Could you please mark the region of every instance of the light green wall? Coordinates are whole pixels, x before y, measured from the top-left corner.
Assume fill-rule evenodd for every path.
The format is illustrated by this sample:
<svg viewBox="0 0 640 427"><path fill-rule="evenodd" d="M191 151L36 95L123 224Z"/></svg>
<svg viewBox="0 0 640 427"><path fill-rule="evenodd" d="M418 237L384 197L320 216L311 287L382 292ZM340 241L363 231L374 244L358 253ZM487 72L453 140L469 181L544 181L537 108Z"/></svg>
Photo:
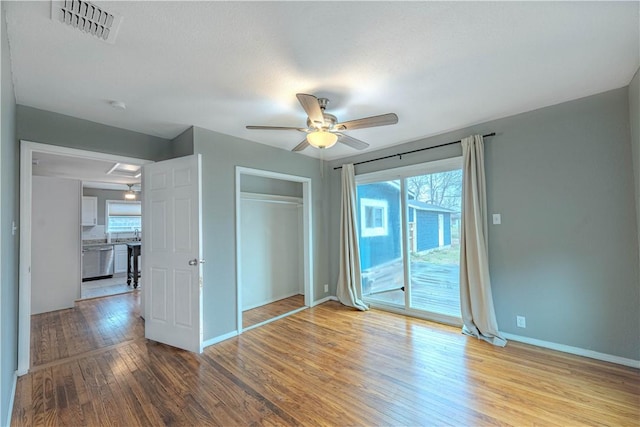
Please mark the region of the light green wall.
<svg viewBox="0 0 640 427"><path fill-rule="evenodd" d="M173 148L170 140L164 139L93 122L44 110L18 105L17 112L16 132L19 139L24 140L117 155L152 160L164 160L172 157Z"/></svg>
<svg viewBox="0 0 640 427"><path fill-rule="evenodd" d="M638 233L638 239L640 242L640 67L636 72L629 86L629 105L630 131L632 148L632 152L634 175L636 214Z"/></svg>
<svg viewBox="0 0 640 427"><path fill-rule="evenodd" d="M313 263L315 287L315 300L328 295L323 292L322 285L328 283L327 254L325 237L328 231L325 220L328 207L324 194L324 188L320 160L196 127L194 131L194 152L202 154L202 173L204 257L207 261L204 268L204 339L208 340L235 331L237 314L236 287L235 203L235 167L240 166L311 178L312 182L313 238Z"/></svg>
<svg viewBox="0 0 640 427"><path fill-rule="evenodd" d="M1 110L0 157L1 169L0 184L1 188L0 221L0 382L0 424L4 425L10 410L9 406L14 374L17 368L18 288L18 236L11 233L12 221L19 222L18 201L18 152L15 137L15 122L16 106L11 71L8 41L5 22L4 3L0 7L1 57Z"/></svg>
<svg viewBox="0 0 640 427"><path fill-rule="evenodd" d="M502 213L502 225L489 227L489 252L493 294L499 328L505 332L632 359L640 361L640 336L637 329L640 316L640 293L638 265L638 247L629 125L628 89L626 87L593 96L486 123L386 150L332 163L332 166L457 140L470 134L496 132L496 136L488 138L485 143L485 160L489 213ZM460 146L456 145L356 167L356 174L462 154ZM330 277L334 287L337 275L337 241L339 234L339 171L331 172L331 186ZM516 315L527 316L527 329L516 328Z"/></svg>
<svg viewBox="0 0 640 427"><path fill-rule="evenodd" d="M189 128L172 140L171 139L172 153L173 158L186 156L193 154L194 150L193 131L193 127L189 127Z"/></svg>
<svg viewBox="0 0 640 427"><path fill-rule="evenodd" d="M250 175L244 175L241 180L241 191L251 193L266 194L303 198L303 191L302 184L295 182Z"/></svg>

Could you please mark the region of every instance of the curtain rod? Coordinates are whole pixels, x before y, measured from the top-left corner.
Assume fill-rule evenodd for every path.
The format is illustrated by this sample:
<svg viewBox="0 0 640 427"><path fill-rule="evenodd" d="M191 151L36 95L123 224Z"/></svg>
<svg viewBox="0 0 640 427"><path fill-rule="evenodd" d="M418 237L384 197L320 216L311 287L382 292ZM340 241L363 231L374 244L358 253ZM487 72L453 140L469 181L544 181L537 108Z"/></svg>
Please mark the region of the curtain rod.
<svg viewBox="0 0 640 427"><path fill-rule="evenodd" d="M461 143L461 139L456 141L450 142L428 147L423 148L390 155L372 159L354 163L354 166L367 163L395 157L400 157L400 158L404 155L423 151L455 144ZM497 135L493 132L488 134L483 135L483 138L494 136ZM332 168L335 170L341 169L342 166Z"/></svg>

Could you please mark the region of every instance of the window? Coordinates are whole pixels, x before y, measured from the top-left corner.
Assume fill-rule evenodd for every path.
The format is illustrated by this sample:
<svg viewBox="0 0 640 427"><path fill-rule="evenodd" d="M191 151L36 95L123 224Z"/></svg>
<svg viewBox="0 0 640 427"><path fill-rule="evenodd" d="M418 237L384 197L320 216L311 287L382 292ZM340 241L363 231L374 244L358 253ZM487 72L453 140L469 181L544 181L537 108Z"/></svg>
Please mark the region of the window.
<svg viewBox="0 0 640 427"><path fill-rule="evenodd" d="M388 223L387 219L388 213L388 202L384 200L368 199L362 198L360 208L361 216L361 234L363 237L384 236L388 234Z"/></svg>
<svg viewBox="0 0 640 427"><path fill-rule="evenodd" d="M137 201L128 202L119 200L120 201L106 200L106 231L111 233L134 232L142 229L141 212L141 202Z"/></svg>

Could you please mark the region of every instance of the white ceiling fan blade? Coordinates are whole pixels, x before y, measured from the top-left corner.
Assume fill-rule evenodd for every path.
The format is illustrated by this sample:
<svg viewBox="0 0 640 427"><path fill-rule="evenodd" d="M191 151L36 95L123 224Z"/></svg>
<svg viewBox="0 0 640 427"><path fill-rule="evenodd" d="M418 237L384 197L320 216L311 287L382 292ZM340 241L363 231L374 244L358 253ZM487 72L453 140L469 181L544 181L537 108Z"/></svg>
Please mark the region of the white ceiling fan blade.
<svg viewBox="0 0 640 427"><path fill-rule="evenodd" d="M312 123L317 125L317 127L321 127L324 123L324 117L317 98L313 95L298 93L296 96L309 118Z"/></svg>
<svg viewBox="0 0 640 427"><path fill-rule="evenodd" d="M294 127L290 127L270 126L253 126L249 125L251 126L246 126L246 129L255 130L295 130L303 132L307 132L307 129Z"/></svg>
<svg viewBox="0 0 640 427"><path fill-rule="evenodd" d="M338 141L339 142L358 150L362 150L368 148L369 144L360 140L357 139L344 134L338 133L336 134L339 136Z"/></svg>
<svg viewBox="0 0 640 427"><path fill-rule="evenodd" d="M291 150L295 152L304 150L306 148L310 145L307 140L306 137L304 140Z"/></svg>
<svg viewBox="0 0 640 427"><path fill-rule="evenodd" d="M386 114L353 120L336 124L335 127L340 130L349 130L372 127L379 126L390 125L398 123L398 117L394 112Z"/></svg>

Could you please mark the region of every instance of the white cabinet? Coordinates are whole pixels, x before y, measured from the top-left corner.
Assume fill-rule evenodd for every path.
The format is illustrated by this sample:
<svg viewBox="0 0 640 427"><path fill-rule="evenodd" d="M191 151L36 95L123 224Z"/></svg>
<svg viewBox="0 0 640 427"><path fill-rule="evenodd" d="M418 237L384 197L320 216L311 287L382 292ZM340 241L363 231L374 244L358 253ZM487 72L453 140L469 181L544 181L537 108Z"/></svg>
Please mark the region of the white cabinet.
<svg viewBox="0 0 640 427"><path fill-rule="evenodd" d="M114 269L114 274L123 273L127 273L127 245L114 245L115 252Z"/></svg>
<svg viewBox="0 0 640 427"><path fill-rule="evenodd" d="M82 196L82 207L81 226L93 226L97 225L98 199L97 197L93 196Z"/></svg>

